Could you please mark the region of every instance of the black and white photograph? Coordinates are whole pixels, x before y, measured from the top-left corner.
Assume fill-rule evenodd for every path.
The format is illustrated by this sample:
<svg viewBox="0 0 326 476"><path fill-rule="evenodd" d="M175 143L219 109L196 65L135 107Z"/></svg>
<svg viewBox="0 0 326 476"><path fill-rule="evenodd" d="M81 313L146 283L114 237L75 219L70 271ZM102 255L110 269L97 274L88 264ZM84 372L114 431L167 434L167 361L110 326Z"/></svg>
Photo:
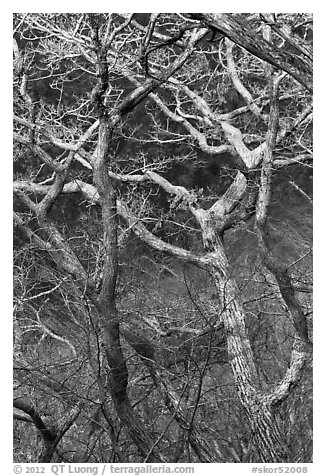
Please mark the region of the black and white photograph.
<svg viewBox="0 0 326 476"><path fill-rule="evenodd" d="M307 473L313 460L313 257L313 13L213 13L207 13L13 13L13 363L13 468L51 468L52 474L84 473L97 474L98 464L111 464L111 472L125 464L134 468L162 467L176 473L196 474L196 463L249 463L248 475L266 465ZM227 11L227 4L217 6Z"/></svg>

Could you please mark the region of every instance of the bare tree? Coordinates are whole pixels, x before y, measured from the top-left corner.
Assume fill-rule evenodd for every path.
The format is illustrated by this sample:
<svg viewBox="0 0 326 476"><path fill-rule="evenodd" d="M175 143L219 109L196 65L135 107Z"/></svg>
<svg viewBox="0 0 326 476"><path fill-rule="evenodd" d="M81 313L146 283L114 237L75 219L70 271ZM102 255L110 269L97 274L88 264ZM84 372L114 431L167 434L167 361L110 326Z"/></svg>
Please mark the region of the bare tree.
<svg viewBox="0 0 326 476"><path fill-rule="evenodd" d="M266 16L153 14L140 18L134 15L102 14L29 14L16 16L14 42L15 90L15 149L17 166L23 164L13 186L19 205L14 217L17 227L34 245L48 254L64 276L74 280L83 316L91 315L97 357L88 356L88 365L98 370L96 381L98 399L86 424L89 446L85 451L75 452L74 461L87 459L99 433L112 423L108 416L107 391L120 421L144 461L167 461L161 444L170 424L156 436L146 428L142 417L135 409L128 392L130 376L122 343L122 337L139 358L171 415L171 422L177 422L198 460L206 462L243 460L232 444L222 443L218 437L206 439L200 424L195 418L208 370L208 364L197 365L198 392L191 396L195 410L189 414L185 405L185 390L177 390L166 369L161 369L155 355L155 347L140 329L132 313L126 322L117 309L118 248L123 236L132 233L152 248L195 266L210 276L218 298L214 317L202 329L171 325L165 330L153 316L146 322L160 336L189 332L197 335L220 332L227 348L228 360L241 404L251 431L244 457L247 461L286 462L292 458L275 412L300 382L311 347L306 315L296 289L294 270L298 261L284 264L274 252L274 235L269 221L274 174L282 167L300 164L311 165L311 89L309 44L289 30L289 25L294 27L303 16L280 15L271 19ZM228 255L228 243L233 230L251 227L280 307L291 316L293 334L290 364L284 362L282 378L271 384L261 379L239 283ZM84 256L71 243L66 229L57 222L53 211L61 197L77 195L101 209L101 253L88 249ZM192 162L202 152L220 161L227 155L227 175L223 189L212 193L175 184L165 174L170 164ZM158 230L169 217L175 229L201 238L196 247L183 247L159 236ZM155 158L145 151L137 152L127 161L119 157L119 147L125 140L136 145L154 144ZM148 201L155 190L169 198L169 210L158 214ZM181 157L174 152L171 157L159 151L183 143ZM206 42L210 28L219 33L217 40ZM27 413L40 431L40 417L31 416L31 404ZM76 345L65 336L63 342L75 350ZM110 435L116 448L116 427ZM38 326L50 334L38 316ZM26 157L32 162L30 168L23 165ZM231 103L230 92L238 99L236 104ZM177 219L183 213L189 222ZM37 84L45 84L43 95ZM297 61L291 62L294 48Z"/></svg>

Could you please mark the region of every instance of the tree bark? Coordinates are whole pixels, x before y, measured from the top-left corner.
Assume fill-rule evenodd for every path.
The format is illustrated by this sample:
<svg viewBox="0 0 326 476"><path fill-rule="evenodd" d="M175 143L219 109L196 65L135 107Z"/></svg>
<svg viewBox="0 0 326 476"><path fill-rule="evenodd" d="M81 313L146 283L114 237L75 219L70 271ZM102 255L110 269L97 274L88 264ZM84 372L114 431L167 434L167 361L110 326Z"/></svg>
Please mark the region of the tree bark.
<svg viewBox="0 0 326 476"><path fill-rule="evenodd" d="M247 415L249 424L252 434L253 447L255 451L251 453L251 460L257 462L267 462L272 463L288 461L288 449L279 429L272 408L269 396L262 393L259 387L257 371L255 366L254 359L245 321L245 313L239 299L239 290L235 281L231 276L228 260L221 240L211 228L203 231L205 249L209 252L203 258L206 268L212 276L218 291L222 309L221 313L227 345L230 364L236 381L239 397Z"/></svg>
<svg viewBox="0 0 326 476"><path fill-rule="evenodd" d="M283 463L289 462L289 449L282 434L269 401L269 398L263 395L257 394L257 398L253 399L244 406L248 414L252 436L252 448L249 454L249 462L274 463L282 462Z"/></svg>
<svg viewBox="0 0 326 476"><path fill-rule="evenodd" d="M149 453L148 462L154 462L165 461L157 449L152 450L153 443L147 431L133 409L127 393L128 377L127 367L121 346L119 321L115 298L116 290L116 281L118 272L117 213L116 193L113 181L108 174L109 150L111 131L104 115L100 120L97 154L93 162L94 182L99 194L102 212L103 232L103 239L105 254L103 269L103 280L98 298L95 302L98 312L102 340L109 369L110 393L117 413L119 417L142 456L146 458Z"/></svg>
<svg viewBox="0 0 326 476"><path fill-rule="evenodd" d="M309 91L313 91L312 76L312 60L304 55L298 56L293 54L289 51L282 50L263 38L259 38L249 25L246 24L245 20L230 14L211 14L209 13L205 14L198 13L189 15L193 18L200 20L203 25L219 32L231 39L235 43L245 49L250 53L275 67L288 73Z"/></svg>
<svg viewBox="0 0 326 476"><path fill-rule="evenodd" d="M196 254L166 243L149 232L141 222L137 222L131 215L126 206L120 203L118 207L118 212L139 237L155 249L167 252L185 261L190 262L205 269L212 275L222 303L222 312L220 317L223 322L231 366L236 383L240 399L248 417L248 421L252 432L253 442L257 462L287 462L286 447L272 410L289 395L289 391L298 383L306 357L304 352L300 349L294 349L290 366L283 380L271 394L265 396L260 390L250 342L245 323L245 313L239 299L239 290L235 281L231 276L228 260L222 240L215 230L214 225L215 210L213 205L212 210L213 219L209 220L204 217L201 221L203 240L206 252L202 254ZM78 181L78 186L74 184L66 184L65 192L73 192L80 188L88 199L98 201L99 197L96 193L96 188ZM123 404L116 398L116 409L123 423L128 416L128 404ZM104 322L106 313L109 308L103 301ZM168 395L167 388L161 386L162 395ZM182 416L178 420L183 428ZM138 439L137 430L133 438ZM250 458L254 460L251 452ZM121 395L125 394L124 388ZM116 312L114 308L111 314Z"/></svg>

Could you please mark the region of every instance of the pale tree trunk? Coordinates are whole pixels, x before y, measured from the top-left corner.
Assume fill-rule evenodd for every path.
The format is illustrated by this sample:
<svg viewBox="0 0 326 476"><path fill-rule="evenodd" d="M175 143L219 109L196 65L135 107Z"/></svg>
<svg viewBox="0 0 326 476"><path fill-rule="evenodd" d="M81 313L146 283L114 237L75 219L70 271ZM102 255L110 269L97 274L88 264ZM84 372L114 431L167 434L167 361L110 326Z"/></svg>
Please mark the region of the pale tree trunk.
<svg viewBox="0 0 326 476"><path fill-rule="evenodd" d="M240 291L229 270L229 265L222 241L208 226L203 232L204 245L208 252L203 259L206 268L212 276L218 291L221 304L221 318L223 322L228 351L229 360L237 386L239 397L247 415L249 424L252 434L252 442L255 449L254 454L258 456L260 462L288 462L288 449L279 429L271 407L270 399L260 391L257 372L254 361L251 345L245 323L245 313L239 299Z"/></svg>
<svg viewBox="0 0 326 476"><path fill-rule="evenodd" d="M287 397L300 379L307 355L306 349L299 342L294 344L290 364L281 382L269 393L263 393L259 384L251 346L245 322L245 313L240 301L240 292L229 268L228 260L221 237L214 229L215 220L207 220L203 210L196 214L200 219L205 250L203 254L195 254L162 241L156 237L131 215L126 205L118 203L117 211L140 238L154 248L172 254L183 260L201 267L211 274L221 300L221 318L223 322L230 363L240 399L248 418L248 422L252 433L252 443L249 459L258 462L288 462L288 451L274 415L274 408ZM147 450L153 454L152 444L130 405L125 389L127 376L120 345L120 334L114 301L109 303L104 289L111 290L109 278L103 282L100 301L98 304L101 317L101 327L107 343L105 347L109 349L108 360L115 370L116 381L112 382L112 397L119 417L129 430L132 438L142 450L143 456ZM97 191L94 187L79 182L78 186L88 199L99 200L101 186L97 185ZM172 398L169 387L164 387L162 379L160 389L163 395L176 404L170 407L174 409L179 397ZM175 414L181 426L185 429L182 411ZM66 192L75 191L76 185L67 184ZM107 198L101 205L110 209L110 202ZM206 450L204 444L200 450L204 461ZM111 214L103 210L103 219ZM200 449L199 441L193 440L194 444ZM110 218L115 221L115 211ZM113 269L109 270L108 277Z"/></svg>
<svg viewBox="0 0 326 476"><path fill-rule="evenodd" d="M165 251L177 256L181 259L194 264L203 268L212 276L221 301L221 319L223 323L229 358L239 397L247 416L252 436L252 443L249 457L251 461L262 462L289 462L289 451L275 417L274 410L290 393L300 380L307 356L306 349L299 343L295 343L293 347L290 365L281 382L269 393L264 393L259 382L251 345L246 326L244 309L240 301L240 292L231 272L221 236L215 229L215 220L210 219L206 211L199 209L193 211L200 224L205 252L201 255L192 253L164 242L146 230L142 224L135 224L126 207L120 205L120 212L139 237L155 249Z"/></svg>
<svg viewBox="0 0 326 476"><path fill-rule="evenodd" d="M274 414L273 409L270 403L270 399L258 393L256 398L252 399L248 404L244 406L249 413L248 414L252 436L252 448L249 454L250 462L274 463L281 462L289 462L289 449L285 441Z"/></svg>

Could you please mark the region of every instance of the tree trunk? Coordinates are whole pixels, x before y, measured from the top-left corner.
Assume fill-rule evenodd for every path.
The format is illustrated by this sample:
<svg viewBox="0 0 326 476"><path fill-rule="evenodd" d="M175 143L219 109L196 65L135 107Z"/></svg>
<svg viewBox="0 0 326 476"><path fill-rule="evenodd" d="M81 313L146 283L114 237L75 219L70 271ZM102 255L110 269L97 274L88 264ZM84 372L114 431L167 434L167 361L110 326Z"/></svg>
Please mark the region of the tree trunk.
<svg viewBox="0 0 326 476"><path fill-rule="evenodd" d="M94 182L99 193L102 211L103 233L103 241L105 253L103 269L103 279L99 296L95 301L98 313L101 337L109 369L110 393L117 413L122 423L126 428L129 434L140 453L149 462L160 462L164 460L157 449L153 449L153 443L147 431L133 409L127 394L128 374L126 363L121 346L118 314L115 301L117 275L118 271L117 216L116 193L113 181L108 175L108 156L111 133L105 117L101 117L100 122L97 154L93 163L94 175Z"/></svg>
<svg viewBox="0 0 326 476"><path fill-rule="evenodd" d="M203 233L205 248L209 251L203 258L207 269L213 277L221 302L221 317L223 322L230 363L237 386L239 397L247 415L252 435L253 450L250 457L252 461L273 463L280 462L287 462L288 449L280 432L269 401L270 396L263 394L259 388L258 377L254 361L251 345L246 327L244 310L239 300L240 292L235 281L231 276L229 265L222 241L210 228Z"/></svg>
<svg viewBox="0 0 326 476"><path fill-rule="evenodd" d="M252 448L249 454L250 462L273 463L284 463L289 462L288 456L289 450L285 442L271 407L266 397L259 395L258 394L257 403L251 402L246 406L247 413L249 411L248 415L252 436Z"/></svg>

